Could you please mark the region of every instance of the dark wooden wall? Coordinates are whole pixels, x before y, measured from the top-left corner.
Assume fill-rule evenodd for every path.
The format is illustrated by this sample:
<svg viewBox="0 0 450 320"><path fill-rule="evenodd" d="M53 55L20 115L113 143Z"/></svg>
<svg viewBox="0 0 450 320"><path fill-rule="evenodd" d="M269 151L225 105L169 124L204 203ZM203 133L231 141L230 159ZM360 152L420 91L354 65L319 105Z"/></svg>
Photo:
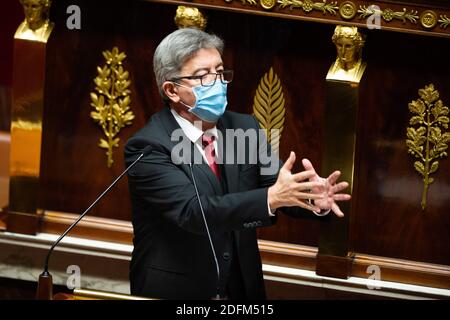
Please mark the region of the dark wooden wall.
<svg viewBox="0 0 450 320"><path fill-rule="evenodd" d="M41 173L41 207L50 210L79 213L85 209L96 197L123 169L123 145L130 136L145 124L151 115L162 108L153 75L151 62L154 49L166 34L177 29L173 22L176 6L142 2L79 1L82 13L82 30L72 31L66 28L66 7L74 2L61 0L53 3L52 18L56 24L48 49L47 83ZM446 104L450 104L450 86L448 54L450 39L369 30L363 58L369 63L360 90L360 105L358 119L356 180L351 232L353 249L357 252L436 263L450 264L449 246L450 206L450 159L443 160L435 182L430 188L428 209L423 213L420 207L422 187L420 178L413 168L413 161L404 144L409 115L408 103L418 97L417 90L433 81ZM216 33L224 38L226 45L224 60L227 66L235 70L235 80L229 87L229 110L252 114L253 96L261 78L272 66L281 80L286 101L286 121L281 143L281 156L284 160L292 149L299 158L307 157L320 169L326 72L335 58L335 48L330 40L335 26L329 25L220 11L208 10L208 31ZM122 130L120 148L115 150L115 164L110 170L106 166L106 157L97 144L102 132L89 116L91 110L89 93L94 90L95 67L105 64L101 52L115 46L129 55L123 66L129 71L132 82L132 109L136 116L133 125ZM282 216L276 227L259 230L261 239L316 246L320 230L318 221L300 221ZM91 215L130 221L131 211L125 179L92 211Z"/></svg>
<svg viewBox="0 0 450 320"><path fill-rule="evenodd" d="M14 34L18 26L23 20L23 11L19 2L15 0L4 0L2 3L2 15L0 21L0 83L0 131L10 131L11 113L11 96L12 74L13 48L13 40Z"/></svg>
<svg viewBox="0 0 450 320"><path fill-rule="evenodd" d="M450 265L450 248L448 244L450 239L450 161L448 157L440 160L439 171L433 175L435 180L429 187L426 211L422 211L420 204L423 187L422 177L416 172L413 166L415 159L407 151L406 142L406 129L412 114L408 110L408 103L419 98L418 90L433 82L445 105L450 107L450 63L448 57L450 39L423 37L405 34L374 32L368 36L365 54L368 65L365 75L366 79L361 89L358 140L359 169L354 173L358 183L355 198L356 206L352 231L354 236L353 243L354 251L386 256Z"/></svg>

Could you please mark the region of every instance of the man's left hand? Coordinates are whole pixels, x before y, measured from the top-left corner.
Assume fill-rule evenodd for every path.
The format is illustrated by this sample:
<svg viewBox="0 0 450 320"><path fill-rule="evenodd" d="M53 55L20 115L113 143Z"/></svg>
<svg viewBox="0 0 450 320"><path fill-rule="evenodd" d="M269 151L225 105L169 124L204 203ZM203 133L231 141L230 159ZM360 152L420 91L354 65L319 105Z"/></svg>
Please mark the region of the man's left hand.
<svg viewBox="0 0 450 320"><path fill-rule="evenodd" d="M339 217L343 217L344 213L340 209L336 201L347 201L351 199L351 197L349 194L339 193L345 189L349 186L348 182L340 182L336 184L336 182L341 175L341 171L335 171L326 178L327 179L320 177L317 173L308 180L314 182L320 182L323 184L319 187L312 188L311 192L317 194L322 194L323 197L320 199L315 199L314 204L322 210L331 210ZM305 169L305 170L312 171L316 172L311 162L307 159L303 159L302 163Z"/></svg>

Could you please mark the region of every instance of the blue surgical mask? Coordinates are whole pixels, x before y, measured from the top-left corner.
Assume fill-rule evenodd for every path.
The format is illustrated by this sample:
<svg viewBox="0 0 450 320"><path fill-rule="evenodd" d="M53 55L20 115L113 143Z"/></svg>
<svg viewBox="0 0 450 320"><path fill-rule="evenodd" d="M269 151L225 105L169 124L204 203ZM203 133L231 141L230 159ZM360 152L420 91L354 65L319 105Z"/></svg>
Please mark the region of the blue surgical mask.
<svg viewBox="0 0 450 320"><path fill-rule="evenodd" d="M206 87L201 85L191 88L196 99L195 105L193 107L188 105L181 101L180 102L184 105L188 107L190 112L194 114L203 121L215 123L224 114L227 104L227 84L225 84L220 81L216 81L214 85L210 87Z"/></svg>

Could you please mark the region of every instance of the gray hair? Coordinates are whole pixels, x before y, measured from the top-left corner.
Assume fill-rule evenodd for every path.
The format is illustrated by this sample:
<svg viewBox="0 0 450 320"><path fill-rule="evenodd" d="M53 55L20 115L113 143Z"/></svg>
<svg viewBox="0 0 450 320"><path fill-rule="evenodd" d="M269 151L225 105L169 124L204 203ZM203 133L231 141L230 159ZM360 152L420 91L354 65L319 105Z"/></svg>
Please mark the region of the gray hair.
<svg viewBox="0 0 450 320"><path fill-rule="evenodd" d="M153 67L158 88L163 100L167 99L162 88L162 84L166 81L174 77L178 76L185 61L192 57L198 50L203 49L216 48L221 55L223 52L224 44L222 39L215 35L209 34L198 29L190 28L183 28L175 31L170 34L163 39L156 49L153 59Z"/></svg>

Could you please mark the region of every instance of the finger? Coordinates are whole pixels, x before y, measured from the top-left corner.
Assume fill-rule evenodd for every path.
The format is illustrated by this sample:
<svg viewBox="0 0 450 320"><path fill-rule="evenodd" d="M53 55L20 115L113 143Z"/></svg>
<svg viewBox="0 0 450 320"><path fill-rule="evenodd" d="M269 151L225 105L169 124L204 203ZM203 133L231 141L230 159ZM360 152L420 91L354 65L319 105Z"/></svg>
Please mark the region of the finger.
<svg viewBox="0 0 450 320"><path fill-rule="evenodd" d="M315 200L319 200L323 199L323 195L322 194L318 194L305 192L297 192L294 194L297 199L302 199L306 200L308 199Z"/></svg>
<svg viewBox="0 0 450 320"><path fill-rule="evenodd" d="M324 190L324 186L322 182L300 182L302 183L297 183L294 188L295 188L296 191L300 191L316 189L315 192L316 193L325 191Z"/></svg>
<svg viewBox="0 0 450 320"><path fill-rule="evenodd" d="M334 185L338 179L340 177L341 173L340 171L334 171L327 179L330 184L330 185Z"/></svg>
<svg viewBox="0 0 450 320"><path fill-rule="evenodd" d="M294 152L292 151L291 150L289 157L286 161L282 168L287 170L290 171L291 171L295 162L296 157Z"/></svg>
<svg viewBox="0 0 450 320"><path fill-rule="evenodd" d="M335 194L333 197L334 200L337 201L347 201L351 199L351 196L348 194Z"/></svg>
<svg viewBox="0 0 450 320"><path fill-rule="evenodd" d="M333 186L332 185L331 192L336 193L338 193L343 190L347 188L349 185L348 183L344 181L345 182L341 182Z"/></svg>
<svg viewBox="0 0 450 320"><path fill-rule="evenodd" d="M333 203L331 207L331 209L336 215L336 216L340 217L344 217L344 213L340 210L339 206L335 203Z"/></svg>
<svg viewBox="0 0 450 320"><path fill-rule="evenodd" d="M303 208L308 210L313 211L319 212L320 210L320 208L316 206L300 200L298 202L297 200L297 205Z"/></svg>
<svg viewBox="0 0 450 320"><path fill-rule="evenodd" d="M302 159L302 163L305 169L306 170L310 171L311 170L315 172L316 172L312 164L309 160L305 158L306 159Z"/></svg>
<svg viewBox="0 0 450 320"><path fill-rule="evenodd" d="M297 182L303 181L314 177L316 176L316 173L314 171L308 170L310 171L305 171L299 172L293 175L293 179Z"/></svg>

